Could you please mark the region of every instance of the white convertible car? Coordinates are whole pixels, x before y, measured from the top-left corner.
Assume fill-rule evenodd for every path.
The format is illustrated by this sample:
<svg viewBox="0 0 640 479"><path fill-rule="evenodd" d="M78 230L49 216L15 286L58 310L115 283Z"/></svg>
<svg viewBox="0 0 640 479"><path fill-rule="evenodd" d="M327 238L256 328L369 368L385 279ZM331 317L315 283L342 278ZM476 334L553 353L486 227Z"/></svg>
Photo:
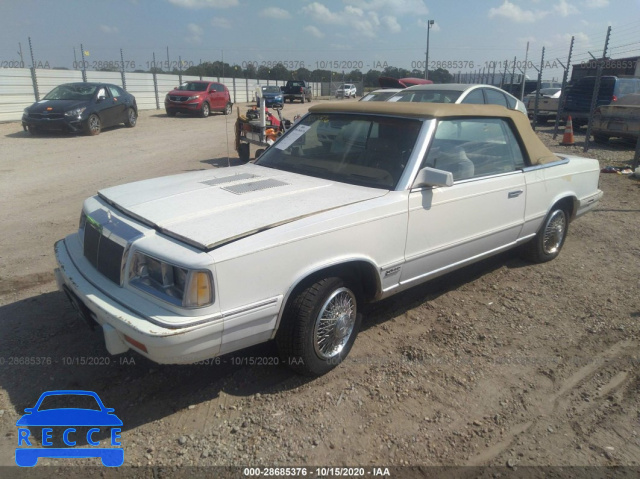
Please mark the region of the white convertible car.
<svg viewBox="0 0 640 479"><path fill-rule="evenodd" d="M253 164L188 173L104 189L84 202L78 231L55 244L57 282L86 321L101 328L109 352L116 355L131 349L159 363L192 363L275 339L283 362L303 374L321 375L345 359L358 333L362 302L376 301L506 249L517 247L535 263L555 259L564 244L569 222L595 207L601 197L598 161L551 153L539 140L522 113L498 106L370 102L340 103L315 106ZM321 142L317 132L329 128L337 134L331 143Z"/></svg>

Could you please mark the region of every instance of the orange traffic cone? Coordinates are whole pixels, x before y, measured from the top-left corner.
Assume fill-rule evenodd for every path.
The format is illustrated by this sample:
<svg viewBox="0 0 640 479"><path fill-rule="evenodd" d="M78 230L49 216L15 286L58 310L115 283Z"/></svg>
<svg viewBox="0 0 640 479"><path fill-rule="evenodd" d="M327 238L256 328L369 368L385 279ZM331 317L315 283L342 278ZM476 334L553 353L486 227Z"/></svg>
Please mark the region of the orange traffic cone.
<svg viewBox="0 0 640 479"><path fill-rule="evenodd" d="M574 136L571 116L568 116L566 122L565 130L562 142L559 144L565 146L570 146L574 145Z"/></svg>

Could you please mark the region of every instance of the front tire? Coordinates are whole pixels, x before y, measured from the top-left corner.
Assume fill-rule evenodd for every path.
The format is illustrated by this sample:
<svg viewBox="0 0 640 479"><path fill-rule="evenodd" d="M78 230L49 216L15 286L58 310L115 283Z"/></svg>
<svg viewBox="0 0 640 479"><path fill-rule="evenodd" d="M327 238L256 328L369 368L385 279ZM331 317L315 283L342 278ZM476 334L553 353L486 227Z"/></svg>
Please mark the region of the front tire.
<svg viewBox="0 0 640 479"><path fill-rule="evenodd" d="M204 102L201 108L200 112L200 116L203 118L205 118L209 116L210 112L210 107L208 103L206 102Z"/></svg>
<svg viewBox="0 0 640 479"><path fill-rule="evenodd" d="M88 118L86 128L87 135L94 136L98 135L101 131L101 121L99 117L94 113Z"/></svg>
<svg viewBox="0 0 640 479"><path fill-rule="evenodd" d="M530 261L537 263L542 263L550 261L556 258L559 254L565 241L568 232L569 220L569 215L566 209L559 205L555 205L551 210L546 217L540 229L534 238L528 243L524 245L523 256Z"/></svg>
<svg viewBox="0 0 640 479"><path fill-rule="evenodd" d="M299 291L287 306L276 339L279 351L283 362L296 372L309 376L320 376L330 371L345 359L354 343L361 323L361 316L358 312L358 296L356 290L349 282L339 277L328 277L320 280Z"/></svg>

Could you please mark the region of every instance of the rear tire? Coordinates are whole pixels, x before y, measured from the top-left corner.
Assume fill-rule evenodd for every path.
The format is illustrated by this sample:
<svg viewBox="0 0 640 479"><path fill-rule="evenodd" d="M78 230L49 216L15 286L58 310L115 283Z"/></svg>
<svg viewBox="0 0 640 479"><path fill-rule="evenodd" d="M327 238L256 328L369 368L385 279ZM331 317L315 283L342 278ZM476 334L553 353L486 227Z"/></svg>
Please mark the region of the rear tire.
<svg viewBox="0 0 640 479"><path fill-rule="evenodd" d="M283 363L298 373L309 376L319 376L325 374L342 362L348 354L356 339L361 321L361 315L357 312L358 299L357 290L346 280L340 277L323 278L299 291L290 301L285 310L280 327L276 336L276 340Z"/></svg>
<svg viewBox="0 0 640 479"><path fill-rule="evenodd" d="M231 103L227 103L223 112L224 115L230 115L232 112L232 105Z"/></svg>
<svg viewBox="0 0 640 479"><path fill-rule="evenodd" d="M135 127L137 123L137 116L138 116L135 110L136 109L130 108L127 113L127 119L125 122L125 126L131 128Z"/></svg>
<svg viewBox="0 0 640 479"><path fill-rule="evenodd" d="M546 217L540 229L534 238L523 246L522 255L527 260L537 263L542 263L550 261L556 258L559 254L565 241L568 232L569 220L569 214L567 210L560 205L555 205Z"/></svg>

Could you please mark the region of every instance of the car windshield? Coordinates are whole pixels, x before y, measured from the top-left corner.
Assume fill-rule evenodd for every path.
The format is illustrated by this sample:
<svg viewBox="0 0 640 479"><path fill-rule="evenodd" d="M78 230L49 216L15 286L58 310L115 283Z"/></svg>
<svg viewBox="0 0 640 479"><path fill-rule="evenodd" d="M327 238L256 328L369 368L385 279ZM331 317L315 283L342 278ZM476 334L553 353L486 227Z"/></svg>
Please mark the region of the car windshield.
<svg viewBox="0 0 640 479"><path fill-rule="evenodd" d="M355 185L386 189L394 189L402 174L416 142L422 124L420 120L370 115L353 115L352 114L309 114L263 154L255 163L263 166Z"/></svg>
<svg viewBox="0 0 640 479"><path fill-rule="evenodd" d="M360 101L385 101L395 94L398 93L393 91L387 92L382 91L384 92L372 92L364 96Z"/></svg>
<svg viewBox="0 0 640 479"><path fill-rule="evenodd" d="M187 82L180 85L179 90L186 91L206 91L208 86L207 83L193 82Z"/></svg>
<svg viewBox="0 0 640 479"><path fill-rule="evenodd" d="M275 86L266 86L261 88L264 93L281 93L281 91L279 87Z"/></svg>
<svg viewBox="0 0 640 479"><path fill-rule="evenodd" d="M449 90L405 90L407 91L398 92L387 101L392 102L417 102L440 103L455 103L462 93L461 91Z"/></svg>
<svg viewBox="0 0 640 479"><path fill-rule="evenodd" d="M90 100L93 96L98 88L96 85L84 84L69 84L65 85L61 85L55 88L42 99L46 100Z"/></svg>
<svg viewBox="0 0 640 479"><path fill-rule="evenodd" d="M93 410L102 410L94 397L86 394L63 394L61 395L51 395L44 398L38 409L38 411L57 409L64 409L73 408Z"/></svg>

